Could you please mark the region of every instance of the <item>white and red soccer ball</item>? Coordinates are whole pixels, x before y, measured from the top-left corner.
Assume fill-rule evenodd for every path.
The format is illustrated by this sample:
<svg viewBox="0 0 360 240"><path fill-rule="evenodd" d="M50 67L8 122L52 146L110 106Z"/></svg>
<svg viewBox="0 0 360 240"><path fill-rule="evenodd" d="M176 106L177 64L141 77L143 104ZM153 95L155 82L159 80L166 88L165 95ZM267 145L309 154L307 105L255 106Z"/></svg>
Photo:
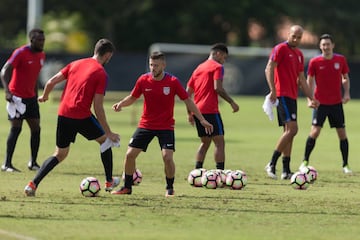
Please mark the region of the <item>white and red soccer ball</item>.
<svg viewBox="0 0 360 240"><path fill-rule="evenodd" d="M236 170L228 173L226 179L226 185L231 189L236 190L240 190L244 188L247 184L247 176L245 172L241 170Z"/></svg>
<svg viewBox="0 0 360 240"><path fill-rule="evenodd" d="M83 179L80 184L80 191L83 196L88 197L97 197L101 189L99 181L94 177L87 177Z"/></svg>
<svg viewBox="0 0 360 240"><path fill-rule="evenodd" d="M292 176L290 180L290 183L294 189L301 190L306 190L308 187L310 182L308 176L308 174L300 171L299 172L295 172Z"/></svg>
<svg viewBox="0 0 360 240"><path fill-rule="evenodd" d="M134 173L133 174L133 185L139 185L142 181L143 176L141 171L137 168L136 168ZM123 182L125 179L125 173L123 172L122 177Z"/></svg>

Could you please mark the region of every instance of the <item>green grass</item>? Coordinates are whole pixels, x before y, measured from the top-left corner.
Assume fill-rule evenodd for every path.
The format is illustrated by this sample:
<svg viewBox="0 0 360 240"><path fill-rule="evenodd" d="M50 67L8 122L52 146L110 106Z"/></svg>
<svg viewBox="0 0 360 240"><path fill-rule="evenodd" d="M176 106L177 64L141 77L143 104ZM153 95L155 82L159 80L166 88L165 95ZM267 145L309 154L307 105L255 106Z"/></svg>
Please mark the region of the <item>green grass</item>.
<svg viewBox="0 0 360 240"><path fill-rule="evenodd" d="M267 179L263 169L270 158L276 142L281 133L276 121L270 122L262 110L263 97L236 97L240 107L240 112L233 114L229 105L222 102L221 110L225 128L227 168L245 170L248 175L248 184L244 190L234 191L227 189L210 190L190 187L186 180L187 175L194 167L194 156L199 144L195 129L188 124L184 104L179 102L176 106L176 149L175 156L176 166L175 197L168 199L164 197L165 189L163 166L157 140L152 141L147 152L140 155L136 164L143 174L143 182L138 186L134 187L132 195L122 196L113 196L102 191L98 198L83 198L79 192L80 181L87 176L96 176L103 185L104 180L102 164L99 158L99 146L94 142L88 142L79 135L71 149L68 158L51 172L40 185L35 198L25 198L22 189L35 174L25 168L29 157L29 131L25 123L14 155L13 164L22 170L21 174L0 172L0 239L195 239L206 239L210 238L231 239L357 239L360 233L358 225L360 221L360 179L358 173L351 176L343 176L341 165L341 157L336 132L325 125L311 158L311 165L315 166L319 173L318 180L305 191L291 189L288 181ZM118 93L108 95L111 100L105 104L111 128L121 134L121 148L113 148L114 162L114 174L120 176L127 143L136 126L142 107L139 103L118 113L111 112L111 106ZM40 164L54 151L57 102L49 102L41 105L42 123L42 138L39 156ZM345 105L347 128L350 145L350 165L355 172L360 171L359 154L360 124L357 118L359 101L354 100ZM310 128L311 111L306 107L305 99L298 99L299 131L294 142L291 168L295 171L301 162L306 138ZM0 154L4 154L9 125L4 111L0 118L1 125ZM204 166L208 169L215 168L211 148ZM1 101L0 108L4 109L5 102ZM281 159L277 171L281 173Z"/></svg>

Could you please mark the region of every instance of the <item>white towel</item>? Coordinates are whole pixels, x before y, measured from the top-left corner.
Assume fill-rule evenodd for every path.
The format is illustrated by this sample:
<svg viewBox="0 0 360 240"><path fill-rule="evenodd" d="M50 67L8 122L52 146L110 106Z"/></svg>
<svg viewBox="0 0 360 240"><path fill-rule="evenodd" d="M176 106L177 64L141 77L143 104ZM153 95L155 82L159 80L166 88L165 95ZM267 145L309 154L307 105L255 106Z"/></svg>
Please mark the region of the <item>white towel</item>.
<svg viewBox="0 0 360 240"><path fill-rule="evenodd" d="M120 147L120 141L117 141L115 142L108 138L106 138L105 142L101 144L100 149L101 153L105 152L108 149L112 147Z"/></svg>
<svg viewBox="0 0 360 240"><path fill-rule="evenodd" d="M10 117L11 118L18 117L23 114L25 113L26 109L26 105L23 103L21 98L13 95L12 98L12 102L7 102L6 108L8 113Z"/></svg>
<svg viewBox="0 0 360 240"><path fill-rule="evenodd" d="M275 102L276 103L272 103L270 99L270 94L269 94L265 96L265 99L262 107L264 111L268 116L271 121L274 119L273 110L274 107L278 107L277 106L279 102L277 98Z"/></svg>

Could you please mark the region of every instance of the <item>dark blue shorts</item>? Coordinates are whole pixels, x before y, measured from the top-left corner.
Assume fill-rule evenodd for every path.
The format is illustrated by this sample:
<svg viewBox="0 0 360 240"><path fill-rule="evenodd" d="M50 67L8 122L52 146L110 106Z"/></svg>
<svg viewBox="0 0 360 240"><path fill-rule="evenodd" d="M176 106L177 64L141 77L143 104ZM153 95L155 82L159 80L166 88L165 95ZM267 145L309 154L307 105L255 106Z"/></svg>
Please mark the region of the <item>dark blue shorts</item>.
<svg viewBox="0 0 360 240"><path fill-rule="evenodd" d="M214 129L213 133L210 135L209 135L205 132L205 128L201 125L200 121L194 116L194 119L195 121L198 134L199 137L212 136L224 135L224 127L222 119L220 113L216 113L218 114L203 114L204 118L210 123L213 125Z"/></svg>
<svg viewBox="0 0 360 240"><path fill-rule="evenodd" d="M22 101L26 106L26 109L24 113L18 117L12 118L8 115L8 118L9 120L14 119L40 119L39 104L36 96L32 98L23 98Z"/></svg>
<svg viewBox="0 0 360 240"><path fill-rule="evenodd" d="M175 135L173 130L152 130L141 128L137 128L129 142L128 146L141 149L142 149L145 153L149 144L155 136L158 138L158 141L161 149L170 149L175 151Z"/></svg>
<svg viewBox="0 0 360 240"><path fill-rule="evenodd" d="M317 126L323 127L325 121L327 117L331 128L344 128L345 126L345 120L342 102L338 104L332 105L321 105L316 109L313 110L312 125Z"/></svg>
<svg viewBox="0 0 360 240"><path fill-rule="evenodd" d="M292 121L297 121L297 101L288 97L278 97L279 103L277 107L277 112L278 122L279 126L284 126L285 124L286 123Z"/></svg>

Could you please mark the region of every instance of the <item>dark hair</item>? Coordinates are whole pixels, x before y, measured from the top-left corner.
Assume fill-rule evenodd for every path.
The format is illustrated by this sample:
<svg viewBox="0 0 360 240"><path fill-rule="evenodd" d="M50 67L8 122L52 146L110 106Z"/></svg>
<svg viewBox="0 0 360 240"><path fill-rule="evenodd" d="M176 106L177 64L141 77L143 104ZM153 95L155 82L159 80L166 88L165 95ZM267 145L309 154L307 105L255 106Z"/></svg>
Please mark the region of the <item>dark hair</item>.
<svg viewBox="0 0 360 240"><path fill-rule="evenodd" d="M28 36L30 40L34 38L37 34L44 34L44 31L38 28L34 28L36 29L32 29L29 33Z"/></svg>
<svg viewBox="0 0 360 240"><path fill-rule="evenodd" d="M223 43L218 43L214 44L211 48L211 51L221 51L227 54L228 54L228 50L227 46Z"/></svg>
<svg viewBox="0 0 360 240"><path fill-rule="evenodd" d="M331 35L329 34L322 34L320 37L320 41L323 39L330 39L331 42L333 42L333 39Z"/></svg>
<svg viewBox="0 0 360 240"><path fill-rule="evenodd" d="M94 53L100 56L104 56L105 54L109 52L113 53L115 50L115 48L113 44L110 40L106 39L99 39L95 46Z"/></svg>
<svg viewBox="0 0 360 240"><path fill-rule="evenodd" d="M165 60L165 54L163 52L157 51L152 53L151 52L150 59L154 59L152 60L156 59Z"/></svg>

